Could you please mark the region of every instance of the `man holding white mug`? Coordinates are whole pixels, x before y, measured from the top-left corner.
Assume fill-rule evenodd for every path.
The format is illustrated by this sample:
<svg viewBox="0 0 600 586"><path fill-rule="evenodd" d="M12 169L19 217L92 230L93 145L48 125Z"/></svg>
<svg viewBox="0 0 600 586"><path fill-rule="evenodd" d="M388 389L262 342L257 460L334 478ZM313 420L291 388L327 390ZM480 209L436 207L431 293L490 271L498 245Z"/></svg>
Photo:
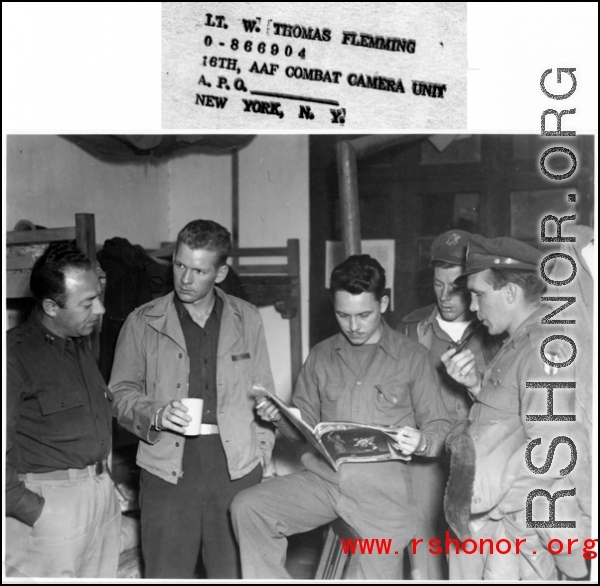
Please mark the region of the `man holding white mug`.
<svg viewBox="0 0 600 586"><path fill-rule="evenodd" d="M193 578L201 553L208 578L239 578L239 557L229 518L229 505L236 493L261 482L263 468L269 461L274 439L273 429L258 418L253 408L253 385L259 384L274 392L273 382L262 324L258 309L246 302L226 294L214 286L225 279L228 269L226 261L231 248L231 236L225 228L210 220L194 220L179 233L173 260L174 292L141 306L129 316L122 329L116 348L110 387L115 396L114 413L121 425L141 438L137 458L141 470L140 489L142 544L146 578ZM202 399L200 433L194 437L188 431L192 420L189 399Z"/></svg>

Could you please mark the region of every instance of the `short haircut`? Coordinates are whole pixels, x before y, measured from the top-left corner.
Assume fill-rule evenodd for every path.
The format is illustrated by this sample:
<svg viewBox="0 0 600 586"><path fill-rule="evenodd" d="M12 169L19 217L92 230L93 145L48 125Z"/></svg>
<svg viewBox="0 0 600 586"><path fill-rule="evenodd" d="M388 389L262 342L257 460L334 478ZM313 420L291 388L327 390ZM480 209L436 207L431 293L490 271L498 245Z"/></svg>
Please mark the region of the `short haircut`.
<svg viewBox="0 0 600 586"><path fill-rule="evenodd" d="M66 308L67 296L65 278L68 271L93 271L91 261L84 255L71 242L57 242L50 244L42 256L38 258L33 267L30 278L30 290L38 304L47 299L54 301L61 308Z"/></svg>
<svg viewBox="0 0 600 586"><path fill-rule="evenodd" d="M437 260L435 260L430 263L433 268L438 268L447 269L452 268L459 267L464 270L464 265L462 265L445 261Z"/></svg>
<svg viewBox="0 0 600 586"><path fill-rule="evenodd" d="M379 302L383 297L386 283L385 271L378 261L369 255L364 254L362 255L352 255L332 270L330 292L333 298L337 291L345 291L357 296L365 292L372 293Z"/></svg>
<svg viewBox="0 0 600 586"><path fill-rule="evenodd" d="M178 233L176 253L181 242L193 250L207 250L217 253L216 266L219 267L225 264L231 251L231 235L228 230L214 221L198 219L190 222Z"/></svg>
<svg viewBox="0 0 600 586"><path fill-rule="evenodd" d="M486 281L497 291L509 283L514 283L523 289L525 296L525 300L530 303L536 303L540 301L540 297L545 293L547 289L546 285L542 280L538 272L526 269L500 268L491 267L485 277Z"/></svg>

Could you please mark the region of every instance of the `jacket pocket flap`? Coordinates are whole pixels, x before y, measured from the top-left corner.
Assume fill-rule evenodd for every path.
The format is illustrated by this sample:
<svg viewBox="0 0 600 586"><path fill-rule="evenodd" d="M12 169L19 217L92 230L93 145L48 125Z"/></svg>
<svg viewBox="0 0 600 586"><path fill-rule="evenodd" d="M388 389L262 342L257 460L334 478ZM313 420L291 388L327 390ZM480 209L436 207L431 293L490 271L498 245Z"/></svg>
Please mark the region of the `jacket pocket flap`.
<svg viewBox="0 0 600 586"><path fill-rule="evenodd" d="M67 393L63 391L47 390L38 394L38 399L43 415L48 415L74 408L79 407L84 405L83 399L75 393Z"/></svg>

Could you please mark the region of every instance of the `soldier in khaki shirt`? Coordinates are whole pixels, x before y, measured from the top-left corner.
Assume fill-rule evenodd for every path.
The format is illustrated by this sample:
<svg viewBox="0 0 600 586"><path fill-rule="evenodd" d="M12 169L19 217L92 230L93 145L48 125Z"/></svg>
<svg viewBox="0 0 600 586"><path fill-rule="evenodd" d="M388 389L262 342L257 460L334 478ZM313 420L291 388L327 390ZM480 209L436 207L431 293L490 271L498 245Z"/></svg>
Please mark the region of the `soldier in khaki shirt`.
<svg viewBox="0 0 600 586"><path fill-rule="evenodd" d="M489 555L489 550L469 555L452 551L449 557L450 579L475 580L557 580L557 566L568 578L582 578L587 574L581 550L586 536L582 513L589 507L580 496L590 481L589 470L579 462L573 448L584 453L589 447L583 426L576 418L546 421L535 416L574 414L576 388L563 384L575 380L568 364L573 350L561 339L547 339L562 331L541 322L553 309L541 303L546 288L540 277L541 254L530 246L511 238L488 239L474 234L470 240L464 277L472 297L471 308L492 334L508 333L508 337L482 377L476 368L473 354L469 349L456 353L451 349L441 357L450 375L466 387L475 400L468 419L455 427L446 441L452 453L450 480L446 492L445 508L447 520L460 539L491 539L494 544L504 538L514 545L510 555ZM557 498L555 520L575 520L574 528L527 527L527 501L533 491L537 492L530 515L533 521L549 521L549 497L561 490L570 491ZM569 555L566 546L562 555L552 555L547 551L548 543L553 538L578 540ZM523 540L518 553L515 547L517 539ZM556 385L551 395L549 385Z"/></svg>

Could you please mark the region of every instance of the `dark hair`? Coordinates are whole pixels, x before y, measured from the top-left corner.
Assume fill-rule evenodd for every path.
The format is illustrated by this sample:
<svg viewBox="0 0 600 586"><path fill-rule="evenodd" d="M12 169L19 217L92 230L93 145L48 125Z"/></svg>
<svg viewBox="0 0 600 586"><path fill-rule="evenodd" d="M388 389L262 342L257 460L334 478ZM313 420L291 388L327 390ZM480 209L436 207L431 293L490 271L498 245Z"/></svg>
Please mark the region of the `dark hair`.
<svg viewBox="0 0 600 586"><path fill-rule="evenodd" d="M361 294L365 292L373 293L378 302L381 300L384 294L386 280L385 275L385 271L377 260L368 255L353 255L349 257L343 262L333 269L331 276L330 292L333 297L337 291L346 291L354 295Z"/></svg>
<svg viewBox="0 0 600 586"><path fill-rule="evenodd" d="M526 269L498 268L492 267L485 277L487 282L497 291L509 283L514 283L523 289L525 296L525 300L530 303L538 303L541 297L547 290L546 284L541 279L538 272Z"/></svg>
<svg viewBox="0 0 600 586"><path fill-rule="evenodd" d="M433 268L438 268L447 269L452 268L459 267L464 270L464 265L449 262L440 260L434 260L430 263Z"/></svg>
<svg viewBox="0 0 600 586"><path fill-rule="evenodd" d="M66 272L74 270L87 271L92 270L92 265L89 259L84 255L70 242L57 242L50 244L42 256L35 261L30 278L30 289L35 300L39 303L46 299L50 299L63 309L66 305L67 299L65 280Z"/></svg>
<svg viewBox="0 0 600 586"><path fill-rule="evenodd" d="M217 253L216 266L219 267L225 264L231 251L231 236L228 230L219 224L213 221L200 219L189 222L178 234L176 252L181 242L194 250L202 249Z"/></svg>

